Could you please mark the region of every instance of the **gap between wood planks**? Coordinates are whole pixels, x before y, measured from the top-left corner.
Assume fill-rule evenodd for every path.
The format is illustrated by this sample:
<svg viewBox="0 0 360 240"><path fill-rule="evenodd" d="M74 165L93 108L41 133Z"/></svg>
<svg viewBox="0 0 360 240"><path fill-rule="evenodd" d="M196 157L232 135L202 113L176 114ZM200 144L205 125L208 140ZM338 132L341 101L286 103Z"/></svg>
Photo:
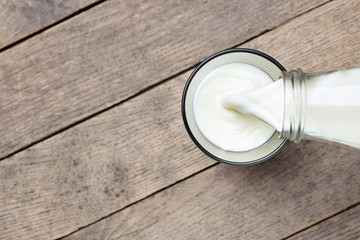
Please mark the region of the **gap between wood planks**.
<svg viewBox="0 0 360 240"><path fill-rule="evenodd" d="M329 216L308 226L293 233L286 237L281 239L282 240L286 240L294 236L311 228L314 227L314 226L326 221L343 213L356 207L360 205L360 202L358 202L354 204Z"/></svg>
<svg viewBox="0 0 360 240"><path fill-rule="evenodd" d="M40 34L51 28L64 22L90 9L95 7L104 2L108 0L99 0L85 7L80 9L61 19L57 21L28 35L17 40L12 43L1 48L0 49L0 53L5 51L23 42Z"/></svg>
<svg viewBox="0 0 360 240"><path fill-rule="evenodd" d="M81 227L74 231L61 237L55 239L55 240L59 240L67 237L77 232L90 226L107 218L130 207L149 198L150 198L155 195L178 184L189 179L194 176L201 173L206 171L207 170L220 164L221 163L217 162L213 164L200 170L201 171L194 172L194 173L167 186L162 188L151 194L143 198L131 203L120 209L114 212L95 221L86 225Z"/></svg>
<svg viewBox="0 0 360 240"><path fill-rule="evenodd" d="M1 161L33 146L69 129L109 110L118 106L123 103L128 101L166 82L171 80L192 69L196 67L200 62L197 63L166 78L156 83L146 87L134 94L126 98L103 109L93 113L66 126L46 136L34 141L31 143L0 158L0 162ZM86 11L99 5L108 0L100 0L86 7L81 9L66 17L52 24L29 35L1 49L0 48L0 53L25 41L37 35L42 33L51 28L66 21L67 20L80 14ZM329 0L297 15L281 23L263 31L258 34L251 37L235 45L228 48L229 49L238 47L247 43L267 33L284 25L289 22L310 12L329 3L334 0Z"/></svg>

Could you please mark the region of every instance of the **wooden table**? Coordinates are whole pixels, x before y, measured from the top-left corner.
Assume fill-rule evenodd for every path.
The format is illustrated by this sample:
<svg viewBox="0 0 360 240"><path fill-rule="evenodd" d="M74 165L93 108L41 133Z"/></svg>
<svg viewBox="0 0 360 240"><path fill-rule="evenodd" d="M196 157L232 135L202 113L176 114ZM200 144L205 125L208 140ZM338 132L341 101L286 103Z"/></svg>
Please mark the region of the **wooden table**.
<svg viewBox="0 0 360 240"><path fill-rule="evenodd" d="M268 53L290 70L299 67L306 71L328 70L360 63L360 1L329 0L185 1L159 1L33 0L28 1L0 0L0 7L0 220L0 239L309 239L360 239L360 152L324 143L303 141L299 144L290 143L275 157L261 164L248 167L236 167L218 163L206 156L192 143L183 126L180 109L181 96L185 82L194 67L208 56L221 50L236 47L249 47Z"/></svg>

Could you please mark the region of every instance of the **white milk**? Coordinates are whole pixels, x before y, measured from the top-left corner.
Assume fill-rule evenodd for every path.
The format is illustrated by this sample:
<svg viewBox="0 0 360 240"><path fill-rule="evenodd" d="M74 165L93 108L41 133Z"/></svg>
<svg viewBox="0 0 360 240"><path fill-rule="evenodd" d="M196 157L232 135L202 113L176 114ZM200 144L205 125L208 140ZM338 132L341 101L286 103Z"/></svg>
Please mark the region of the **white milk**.
<svg viewBox="0 0 360 240"><path fill-rule="evenodd" d="M304 110L305 117L304 130L304 139L310 139L315 138L328 141L336 142L351 146L356 148L360 148L360 68L354 68L350 69L345 69L325 74L315 75L306 82L306 102ZM246 92L241 92L224 98L223 102L224 106L234 109L245 114L249 114L257 117L268 123L280 132L282 131L282 127L284 114L284 82L282 78L280 80L261 88L256 89Z"/></svg>
<svg viewBox="0 0 360 240"><path fill-rule="evenodd" d="M254 116L262 120L270 125L280 132L282 129L283 117L284 99L284 95L283 93L284 89L283 80L281 79L271 83L262 87L251 90L236 93L232 95L226 96L222 101L222 105L227 108L233 109L241 113Z"/></svg>
<svg viewBox="0 0 360 240"><path fill-rule="evenodd" d="M307 106L305 126L305 135L331 141L343 143L355 147L360 148L360 68L357 69L352 69L336 71L328 75L322 75L315 78L308 82L307 87Z"/></svg>
<svg viewBox="0 0 360 240"><path fill-rule="evenodd" d="M251 150L263 144L273 135L275 130L270 126L254 117L242 114L236 111L229 109L223 107L221 102L224 97L235 93L263 86L273 82L271 78L264 72L260 69L251 65L240 63L230 63L218 67L207 74L201 82L196 90L194 102L194 110L195 120L201 132L210 142L224 150L237 152Z"/></svg>

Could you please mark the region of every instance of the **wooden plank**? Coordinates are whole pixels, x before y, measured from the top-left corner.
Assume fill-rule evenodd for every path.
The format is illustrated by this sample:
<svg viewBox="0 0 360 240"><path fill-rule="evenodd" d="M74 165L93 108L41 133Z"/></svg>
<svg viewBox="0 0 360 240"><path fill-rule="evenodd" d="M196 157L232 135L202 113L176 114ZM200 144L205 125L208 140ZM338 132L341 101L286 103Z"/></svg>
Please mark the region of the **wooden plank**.
<svg viewBox="0 0 360 240"><path fill-rule="evenodd" d="M51 238L63 236L120 209L192 174L214 163L198 151L188 138L182 123L180 112L180 97L188 72L114 108L58 135L0 162L0 225L4 228L0 233L0 238ZM225 166L217 167L200 175L216 172L224 177L230 170L237 176L223 179L228 182L242 176L247 176L245 180L258 179L251 185L237 190L238 198L245 199L249 196L260 196L263 203L274 199L277 196L287 198L280 201L289 210L296 209L288 215L305 212L303 216L296 218L292 224L299 228L324 215L350 205L359 199L358 186L353 184L359 184L358 174L359 166L358 152L323 144L304 143L300 145L291 144L273 160L261 165L248 168L237 168ZM289 42L326 38L332 33L334 37L338 37L336 29L348 26L342 24L351 22L343 19L351 19L357 21L357 8L350 2L335 1L305 15L291 23L280 26L293 33L288 38ZM312 21L323 23L333 22L333 26L326 31L300 39L295 32L309 28ZM346 44L359 37L359 33L343 35L341 40L328 43L324 48ZM219 186L214 181L214 195L223 195ZM267 199L264 193L274 189L274 198ZM255 40L261 42L272 36L271 32ZM360 54L356 50L344 54L356 57ZM263 180L270 183L264 186L258 178L268 175ZM285 44L281 50L285 56L289 50ZM191 188L200 189L194 185L206 184L196 181ZM281 233L289 235L295 227L287 230ZM321 25L311 26L315 32ZM339 17L337 21L333 21L335 15ZM325 202L327 206L317 206ZM128 224L132 224L133 219L129 219ZM199 202L196 208L203 207ZM314 51L308 57L315 56ZM125 210L114 215L122 214ZM237 211L228 209L232 213Z"/></svg>
<svg viewBox="0 0 360 240"><path fill-rule="evenodd" d="M184 181L143 201L98 222L71 235L64 239L177 239L280 239L326 217L331 213L338 211L349 205L357 202L360 198L360 172L359 152L320 143L305 142L299 145L289 144L275 158L257 166L245 167L237 167L221 164Z"/></svg>
<svg viewBox="0 0 360 240"><path fill-rule="evenodd" d="M71 0L73 1L55 0L50 1L44 0L20 1L12 0L0 0L0 23L1 21L0 30L0 49L48 26L94 3L97 0Z"/></svg>
<svg viewBox="0 0 360 240"><path fill-rule="evenodd" d="M360 206L358 205L357 207L353 208L342 213L310 228L292 237L288 238L288 240L315 239L328 239L337 240L352 239L357 240L355 239L360 239Z"/></svg>
<svg viewBox="0 0 360 240"><path fill-rule="evenodd" d="M284 0L262 1L253 2L244 0L218 1L201 2L189 0L180 4L174 0L164 2L160 5L158 1L135 0L137 1L108 1L73 18L19 45L0 54L0 152L0 159L16 151L92 114L121 101L149 86L197 63L212 53L235 45L267 29L277 25L325 1L325 0L288 1Z"/></svg>

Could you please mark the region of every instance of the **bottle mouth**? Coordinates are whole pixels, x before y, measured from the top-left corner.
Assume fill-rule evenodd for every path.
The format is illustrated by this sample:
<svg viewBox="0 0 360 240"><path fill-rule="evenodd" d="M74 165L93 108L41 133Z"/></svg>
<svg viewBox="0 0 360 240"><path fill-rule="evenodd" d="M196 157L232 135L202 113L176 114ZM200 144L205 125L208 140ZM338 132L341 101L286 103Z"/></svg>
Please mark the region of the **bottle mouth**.
<svg viewBox="0 0 360 240"><path fill-rule="evenodd" d="M304 133L306 97L306 77L301 69L299 69L286 72L282 73L284 81L284 108L283 125L281 133L279 133L280 138L287 139L296 143L300 142L303 137Z"/></svg>
<svg viewBox="0 0 360 240"><path fill-rule="evenodd" d="M252 49L238 48L236 49L230 49L215 54L203 61L191 74L185 86L182 101L182 113L184 124L189 135L198 148L202 150L206 154L217 161L234 165L250 165L262 162L272 157L283 147L286 142L286 140L279 138L277 132L274 132L273 136L266 142L260 146L249 151L239 152L226 151L221 149L210 142L200 131L195 120L193 108L193 104L196 90L205 75L214 69L222 65L230 63L244 63L249 64L261 69L271 77L275 81L281 77L283 71L287 71L278 62L269 56L261 52Z"/></svg>

